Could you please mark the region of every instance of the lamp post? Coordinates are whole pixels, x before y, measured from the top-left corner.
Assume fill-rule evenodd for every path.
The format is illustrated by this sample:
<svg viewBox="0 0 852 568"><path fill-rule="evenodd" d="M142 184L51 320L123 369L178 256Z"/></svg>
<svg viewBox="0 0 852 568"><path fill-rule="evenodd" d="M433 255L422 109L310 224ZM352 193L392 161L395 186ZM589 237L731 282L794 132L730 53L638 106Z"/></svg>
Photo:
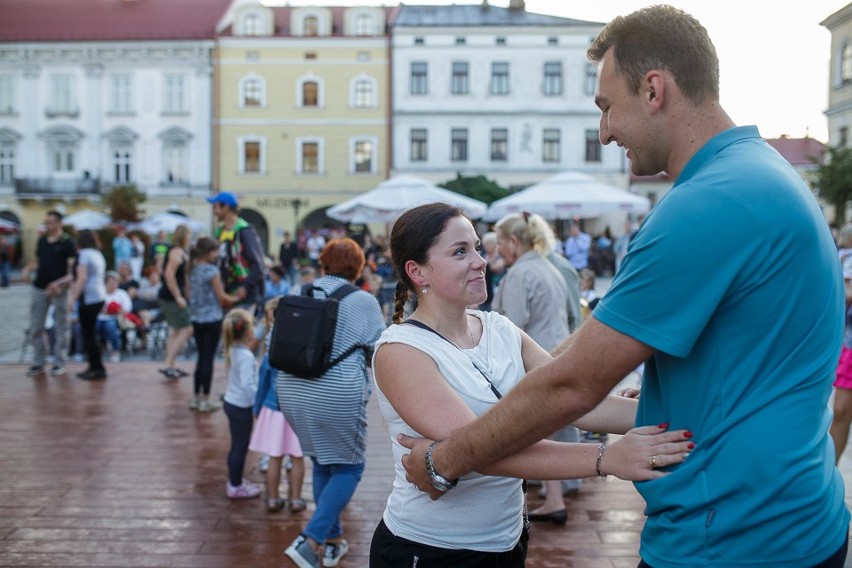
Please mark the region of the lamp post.
<svg viewBox="0 0 852 568"><path fill-rule="evenodd" d="M298 235L300 221L299 212L300 207L305 206L309 204L308 200L299 198L296 198L289 200L288 204L293 207L294 211L295 223L295 229L294 233Z"/></svg>

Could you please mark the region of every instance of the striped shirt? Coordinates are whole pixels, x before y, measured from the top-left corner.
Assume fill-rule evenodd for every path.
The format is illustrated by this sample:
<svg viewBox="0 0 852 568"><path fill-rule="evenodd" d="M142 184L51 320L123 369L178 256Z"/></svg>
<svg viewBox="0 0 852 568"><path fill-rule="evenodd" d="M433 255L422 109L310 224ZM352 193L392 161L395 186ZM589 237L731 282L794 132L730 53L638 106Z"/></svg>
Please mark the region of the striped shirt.
<svg viewBox="0 0 852 568"><path fill-rule="evenodd" d="M298 437L304 454L316 458L320 464L358 464L364 462L366 443L366 407L370 392L370 384L364 351L357 350L317 379L304 379L279 371L277 386L279 398L283 406L282 411ZM359 289L340 300L332 356L332 360L355 344L373 345L385 328L384 318L374 295ZM325 276L315 281L314 286L329 295L348 282L341 277Z"/></svg>

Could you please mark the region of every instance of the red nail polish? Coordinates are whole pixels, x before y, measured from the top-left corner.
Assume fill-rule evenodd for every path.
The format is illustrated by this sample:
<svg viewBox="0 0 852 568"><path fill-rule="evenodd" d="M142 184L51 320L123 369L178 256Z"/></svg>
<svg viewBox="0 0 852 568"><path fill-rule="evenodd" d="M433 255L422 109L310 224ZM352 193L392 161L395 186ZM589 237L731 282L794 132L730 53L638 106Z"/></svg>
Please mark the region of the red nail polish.
<svg viewBox="0 0 852 568"><path fill-rule="evenodd" d="M693 437L693 433L689 431L685 431L687 432L684 432L684 437L688 439Z"/></svg>
<svg viewBox="0 0 852 568"><path fill-rule="evenodd" d="M695 446L695 443L690 442L688 445L688 449L692 450Z"/></svg>
<svg viewBox="0 0 852 568"><path fill-rule="evenodd" d="M663 423L658 425L658 428L665 429L666 429L669 427L669 423Z"/></svg>

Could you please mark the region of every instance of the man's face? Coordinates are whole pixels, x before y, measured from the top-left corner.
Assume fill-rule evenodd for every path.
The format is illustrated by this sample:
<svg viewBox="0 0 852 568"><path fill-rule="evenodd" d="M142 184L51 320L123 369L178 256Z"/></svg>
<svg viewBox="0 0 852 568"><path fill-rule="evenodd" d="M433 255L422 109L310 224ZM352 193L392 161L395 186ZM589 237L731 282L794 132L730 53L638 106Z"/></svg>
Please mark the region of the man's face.
<svg viewBox="0 0 852 568"><path fill-rule="evenodd" d="M213 213L217 220L221 222L223 221L228 208L222 204L217 202L212 204L213 209Z"/></svg>
<svg viewBox="0 0 852 568"><path fill-rule="evenodd" d="M602 144L607 145L612 142L626 149L627 157L631 164L631 172L636 175L654 175L665 169L666 164L659 165L653 155L655 149L649 123L646 119L646 111L642 104L642 90L635 95L628 86L626 78L619 73L617 62L612 47L604 55L598 66L598 81L594 100L601 111L600 138Z"/></svg>
<svg viewBox="0 0 852 568"><path fill-rule="evenodd" d="M60 222L55 216L51 215L47 215L44 220L43 223L46 229L47 233L55 234L60 231L62 227Z"/></svg>

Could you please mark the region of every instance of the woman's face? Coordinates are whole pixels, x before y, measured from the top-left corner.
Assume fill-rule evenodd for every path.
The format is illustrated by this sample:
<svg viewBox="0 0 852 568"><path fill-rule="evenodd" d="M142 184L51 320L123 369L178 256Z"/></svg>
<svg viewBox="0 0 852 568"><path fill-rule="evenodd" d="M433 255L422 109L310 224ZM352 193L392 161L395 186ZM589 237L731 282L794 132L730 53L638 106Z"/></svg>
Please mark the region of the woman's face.
<svg viewBox="0 0 852 568"><path fill-rule="evenodd" d="M518 257L517 250L517 238L500 233L498 233L497 248L498 252L504 260L507 267L512 265Z"/></svg>
<svg viewBox="0 0 852 568"><path fill-rule="evenodd" d="M486 264L478 249L480 242L472 225L465 217L456 217L449 220L438 240L428 251L428 263L421 267L423 282L429 286L429 293L453 301L461 301L465 306L482 304L487 297L484 275Z"/></svg>

